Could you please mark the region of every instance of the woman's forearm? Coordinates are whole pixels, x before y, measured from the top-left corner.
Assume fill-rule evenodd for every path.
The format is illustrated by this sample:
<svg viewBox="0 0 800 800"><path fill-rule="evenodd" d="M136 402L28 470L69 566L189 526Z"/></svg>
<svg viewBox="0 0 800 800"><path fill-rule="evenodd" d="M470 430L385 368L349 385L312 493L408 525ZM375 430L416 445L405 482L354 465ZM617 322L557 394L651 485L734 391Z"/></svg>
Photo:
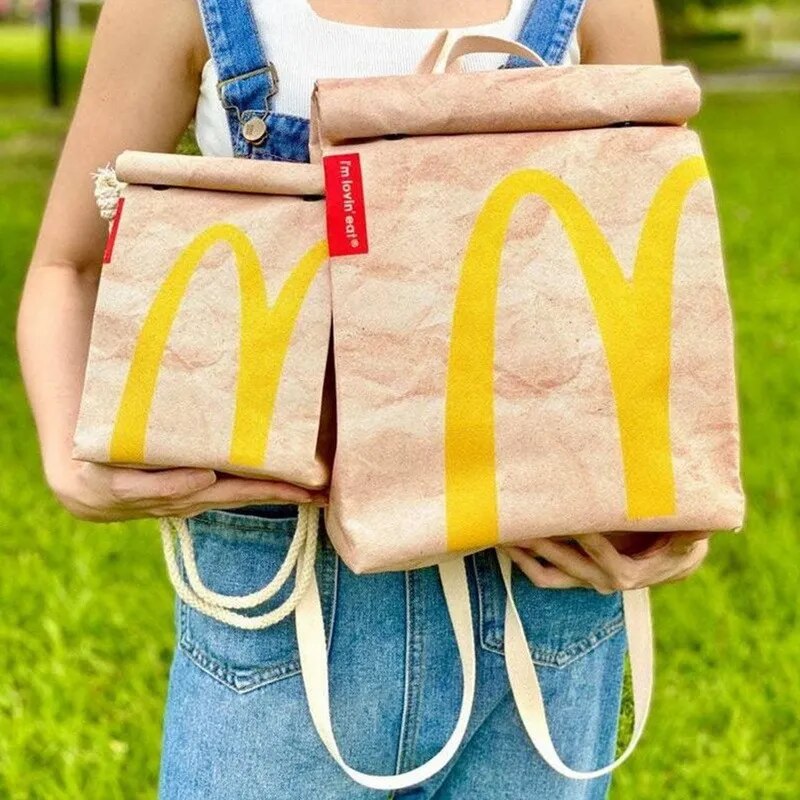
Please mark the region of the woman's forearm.
<svg viewBox="0 0 800 800"><path fill-rule="evenodd" d="M35 266L29 271L19 311L17 339L23 378L38 431L44 471L51 486L57 487L61 477L59 473L71 460L72 438L78 414L98 281L98 270L78 269L74 264L63 263Z"/></svg>
<svg viewBox="0 0 800 800"><path fill-rule="evenodd" d="M108 0L103 8L78 105L55 176L25 286L18 319L18 346L23 375L39 434L44 467L51 484L70 468L72 439L79 406L107 224L100 217L93 196L91 174L126 149L170 151L191 118L198 91L202 33L196 8L190 0L176 0L166 5L155 0Z"/></svg>

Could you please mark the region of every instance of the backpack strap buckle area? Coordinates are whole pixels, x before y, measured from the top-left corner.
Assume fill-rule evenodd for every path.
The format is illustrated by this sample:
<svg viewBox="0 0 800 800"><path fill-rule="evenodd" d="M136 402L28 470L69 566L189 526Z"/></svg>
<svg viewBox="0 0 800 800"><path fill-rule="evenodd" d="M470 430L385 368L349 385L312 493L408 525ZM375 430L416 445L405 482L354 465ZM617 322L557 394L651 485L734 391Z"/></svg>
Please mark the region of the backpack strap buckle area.
<svg viewBox="0 0 800 800"><path fill-rule="evenodd" d="M240 75L220 80L217 85L218 94L222 105L229 115L234 115L238 123L240 135L251 145L259 145L266 141L268 134L267 119L270 113L269 99L277 93L279 84L278 74L274 64L270 61L266 66Z"/></svg>
<svg viewBox="0 0 800 800"><path fill-rule="evenodd" d="M249 0L198 0L208 44L218 75L217 91L227 116L234 157L255 157L270 137L271 98L278 92L279 81L275 65L267 58Z"/></svg>

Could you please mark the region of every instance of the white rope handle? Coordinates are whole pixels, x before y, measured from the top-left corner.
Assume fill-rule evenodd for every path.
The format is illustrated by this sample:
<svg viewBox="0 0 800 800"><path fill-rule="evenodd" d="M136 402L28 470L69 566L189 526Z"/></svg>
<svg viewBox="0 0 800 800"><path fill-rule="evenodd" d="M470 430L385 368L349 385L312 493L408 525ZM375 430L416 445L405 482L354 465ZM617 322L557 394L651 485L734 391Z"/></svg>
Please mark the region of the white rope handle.
<svg viewBox="0 0 800 800"><path fill-rule="evenodd" d="M505 620L505 656L509 680L520 717L531 741L545 762L558 773L570 779L586 780L604 776L620 766L634 751L643 733L647 719L652 695L654 666L652 629L648 589L624 592L623 597L625 622L628 639L635 721L631 739L625 751L610 765L591 771L577 771L567 766L557 752L550 734L545 705L519 613L512 594L512 566L508 555L498 549L497 553L507 594L507 604Z"/></svg>
<svg viewBox="0 0 800 800"><path fill-rule="evenodd" d="M165 560L171 582L181 600L204 615L242 630L260 630L279 623L295 610L315 578L315 563L319 529L319 511L313 506L306 504L298 507L298 518L296 530L285 559L278 571L266 586L250 594L241 596L220 594L206 587L198 572L193 545L186 521L181 518L162 518L160 522ZM295 583L289 596L277 607L263 614L250 616L235 610L253 608L271 599L288 581L293 571L295 575ZM189 584L184 579L179 566L175 544L176 536L179 541L183 563Z"/></svg>
<svg viewBox="0 0 800 800"><path fill-rule="evenodd" d="M358 771L346 763L338 747L333 730L330 705L326 639L319 590L314 576L295 613L302 676L312 719L318 734L333 758L351 779L363 786L385 792L397 791L423 782L444 768L457 752L465 736L473 704L476 676L476 662L470 599L465 564L462 557L438 565L446 603L453 627L462 667L462 702L456 724L449 739L438 753L421 766L399 775L374 775Z"/></svg>
<svg viewBox="0 0 800 800"><path fill-rule="evenodd" d="M185 523L178 529L178 535L184 567L191 587L199 597L210 604L232 609L247 609L262 605L273 597L286 583L297 565L301 551L307 541L298 517L298 524L284 561L275 575L266 586L252 593L241 596L234 596L217 593L206 587L199 576L194 550Z"/></svg>

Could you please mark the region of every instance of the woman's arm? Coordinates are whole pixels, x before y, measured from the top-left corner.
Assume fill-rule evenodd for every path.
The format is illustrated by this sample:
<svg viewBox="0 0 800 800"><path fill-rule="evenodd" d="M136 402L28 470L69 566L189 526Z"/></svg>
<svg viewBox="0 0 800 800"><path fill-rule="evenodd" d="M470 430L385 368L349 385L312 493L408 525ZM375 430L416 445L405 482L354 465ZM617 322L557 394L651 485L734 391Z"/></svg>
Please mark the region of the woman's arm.
<svg viewBox="0 0 800 800"><path fill-rule="evenodd" d="M107 0L101 14L81 94L58 166L25 285L18 320L18 348L26 387L38 430L44 468L49 485L70 511L82 517L104 520L173 513L194 513L208 507L234 506L256 501L307 502L312 495L296 487L234 478L218 479L212 470L181 469L153 472L96 466L71 459L72 437L76 424L107 225L98 217L90 174L126 149L172 152L194 114L202 65L208 53L195 0Z"/></svg>
<svg viewBox="0 0 800 800"><path fill-rule="evenodd" d="M654 0L588 0L579 24L578 35L582 63L593 64L658 64L662 62L660 29Z"/></svg>

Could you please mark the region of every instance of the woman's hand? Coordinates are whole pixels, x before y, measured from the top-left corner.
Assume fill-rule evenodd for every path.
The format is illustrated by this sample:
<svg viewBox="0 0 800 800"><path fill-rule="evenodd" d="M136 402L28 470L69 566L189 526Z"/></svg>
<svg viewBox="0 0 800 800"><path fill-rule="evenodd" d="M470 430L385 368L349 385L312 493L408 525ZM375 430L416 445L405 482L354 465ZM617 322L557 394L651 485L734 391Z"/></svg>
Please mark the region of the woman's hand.
<svg viewBox="0 0 800 800"><path fill-rule="evenodd" d="M526 542L519 546L505 548L509 556L536 586L544 588L592 588L604 594L681 580L696 570L707 556L710 532L677 532L654 535L644 534L587 534L572 540L537 539Z"/></svg>
<svg viewBox="0 0 800 800"><path fill-rule="evenodd" d="M234 508L250 504L273 503L299 504L306 503L325 504L325 495L321 492L314 492L290 484L217 474L213 470L185 468L150 471L100 465L72 460L63 471L48 476L51 487L60 501L72 514L81 519L102 522L107 522L148 517L178 516L188 517L213 508Z"/></svg>

